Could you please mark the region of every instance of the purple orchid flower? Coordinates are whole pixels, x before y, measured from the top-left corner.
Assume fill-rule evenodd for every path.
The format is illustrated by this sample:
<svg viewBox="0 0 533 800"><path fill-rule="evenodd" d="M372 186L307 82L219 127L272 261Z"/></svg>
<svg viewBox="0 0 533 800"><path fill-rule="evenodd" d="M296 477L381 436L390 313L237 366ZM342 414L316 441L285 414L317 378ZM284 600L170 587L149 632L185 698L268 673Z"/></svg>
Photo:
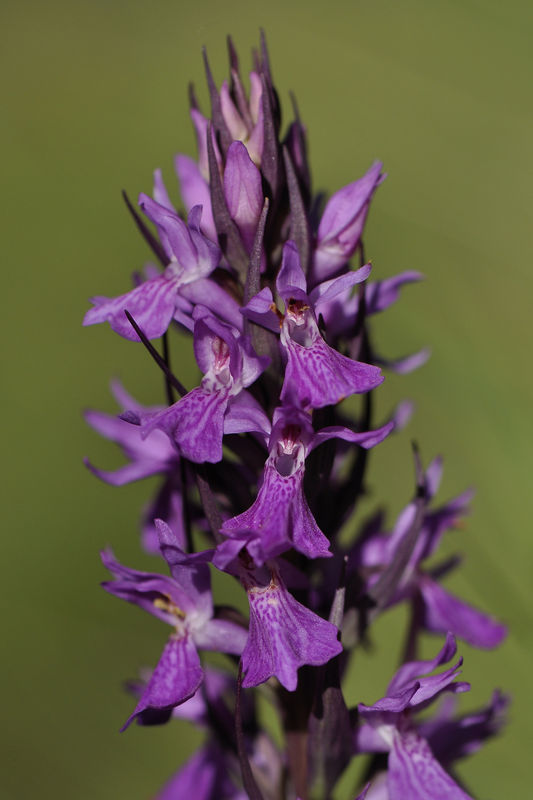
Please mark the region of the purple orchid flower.
<svg viewBox="0 0 533 800"><path fill-rule="evenodd" d="M346 265L358 246L367 216L371 198L376 188L385 178L381 171L383 165L376 161L362 178L345 186L334 194L327 203L318 228L311 274L312 286L332 277Z"/></svg>
<svg viewBox="0 0 533 800"><path fill-rule="evenodd" d="M314 432L309 414L294 407L278 407L274 412L273 425L268 444L269 454L256 500L248 510L224 522L221 532L232 539L241 541L256 564L261 565L266 561L292 547L310 558L330 556L329 541L319 528L308 506L303 489L306 456L321 443L333 438L342 439L368 449L383 441L393 428L395 423L389 422L378 430L356 433L342 426L334 426ZM234 548L233 541L219 545L214 563L222 569L233 556Z"/></svg>
<svg viewBox="0 0 533 800"><path fill-rule="evenodd" d="M242 654L243 687L257 686L274 675L287 690L294 691L297 685L297 669L304 665L323 665L342 651L342 645L338 639L338 630L335 625L325 620L298 602L288 591L280 575L279 568L271 561L263 570L245 566L241 558L236 568L247 593L250 610L249 636Z"/></svg>
<svg viewBox="0 0 533 800"><path fill-rule="evenodd" d="M472 800L442 767L433 754L427 740L420 735L413 720L413 714L424 708L444 692L454 693L468 691L470 687L467 683L455 681L462 663L462 658L453 666L436 675L426 675L452 659L456 652L455 638L449 633L442 649L433 660L409 662L400 667L389 685L386 696L371 706L359 704L358 709L364 724L356 730L356 752L388 752L388 766L386 782L387 794L379 795L391 800L434 800L438 797L444 800Z"/></svg>
<svg viewBox="0 0 533 800"><path fill-rule="evenodd" d="M269 363L269 359L255 354L247 337L239 336L237 331L217 320L207 309L197 306L194 312L194 349L197 362L204 375L201 384L168 408L154 414L128 414L128 421L142 425L141 432L143 438L159 429L163 430L176 445L182 456L197 463L209 462L216 463L222 459L222 440L224 433L239 433L259 429L268 430L268 420L257 402L243 389L253 383Z"/></svg>
<svg viewBox="0 0 533 800"><path fill-rule="evenodd" d="M301 266L297 248L293 241L284 244L282 265L276 281L276 287L285 304L285 314L280 321L280 314L275 307L271 290L266 286L242 309L242 313L251 320L275 332L280 331L281 346L287 361L281 396L282 402L304 408L319 408L337 403L352 394L368 392L384 381L379 367L352 360L327 345L319 332L317 317L322 304L330 300L338 293L366 279L370 271L370 264L337 278L320 283L307 295L307 282Z"/></svg>
<svg viewBox="0 0 533 800"><path fill-rule="evenodd" d="M142 209L156 225L162 245L169 259L169 263L163 274L145 281L128 293L115 298L93 297L94 307L86 313L83 325L89 325L108 321L113 329L127 339L138 341L138 336L123 313L127 308L149 339L160 337L167 329L175 313L177 293L201 280L201 288L205 289L205 280L220 262L220 251L217 245L207 239L200 231L201 207L196 205L191 211L186 225L178 215L141 193L139 200Z"/></svg>
<svg viewBox="0 0 533 800"><path fill-rule="evenodd" d="M240 654L246 641L246 630L230 621L214 619L208 562L210 551L187 555L179 547L173 534L164 522L157 521L161 551L170 569L171 577L139 571L122 566L109 550L102 553L102 561L115 578L102 584L108 592L137 605L172 626L174 630L151 677L133 713L123 726L122 731L137 717L148 711L173 708L194 695L204 679L197 648L235 654Z"/></svg>
<svg viewBox="0 0 533 800"><path fill-rule="evenodd" d="M473 646L483 648L493 648L499 645L506 636L507 628L492 617L476 609L450 593L438 583L438 579L448 568L442 569L438 566L428 570L421 569L421 562L433 555L444 533L454 527L459 517L467 512L472 492L467 491L436 510L426 512L417 542L399 584L398 589L391 601L391 605L408 598L416 610L416 618L420 627L434 633L445 633L449 631ZM393 560L411 526L416 511L412 502L400 513L391 535L374 533L359 544L352 558L363 566L372 570L371 584L377 580L381 569ZM433 497L439 487L442 471L442 461L437 457L426 472L426 485L429 498Z"/></svg>

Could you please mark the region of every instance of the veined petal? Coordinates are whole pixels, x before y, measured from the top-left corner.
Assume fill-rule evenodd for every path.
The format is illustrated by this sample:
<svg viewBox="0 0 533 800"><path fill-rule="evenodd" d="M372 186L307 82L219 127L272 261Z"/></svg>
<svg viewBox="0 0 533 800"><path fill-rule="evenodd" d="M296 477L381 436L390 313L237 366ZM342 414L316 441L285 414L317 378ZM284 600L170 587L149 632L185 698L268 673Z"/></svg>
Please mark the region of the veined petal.
<svg viewBox="0 0 533 800"><path fill-rule="evenodd" d="M115 576L114 580L103 582L102 587L111 594L137 606L170 625L174 625L176 621L170 609L162 605L158 600L168 601L185 614L195 612L195 603L170 577L153 573L147 573L129 568L116 561L111 550L101 552L102 563Z"/></svg>
<svg viewBox="0 0 533 800"><path fill-rule="evenodd" d="M210 573L208 565L212 558L214 550L207 550L194 553L186 553L181 548L176 537L168 525L162 519L155 519L155 525L157 530L161 554L169 567L172 576L181 590L185 592L192 602L196 621L199 616L203 623L212 617L213 610Z"/></svg>
<svg viewBox="0 0 533 800"><path fill-rule="evenodd" d="M232 139L239 140L239 145L247 136L248 132L245 124L231 97L229 89L228 83L225 79L221 85L220 94L220 101L222 113ZM228 153L232 146L235 142L234 141L228 150Z"/></svg>
<svg viewBox="0 0 533 800"><path fill-rule="evenodd" d="M190 636L178 637L173 634L164 649L161 657L133 713L128 719L121 730L125 730L137 716L150 709L163 709L172 708L184 702L196 692L203 680L203 672L196 648Z"/></svg>
<svg viewBox="0 0 533 800"><path fill-rule="evenodd" d="M281 476L274 466L267 463L264 472L263 482L254 503L248 510L224 523L222 531L226 536L240 538L244 534L248 534L247 549L257 565L261 565L266 561L292 547L310 558L325 557L331 556L329 549L329 542L318 526L309 508L303 492L303 479L304 471L300 469L290 476Z"/></svg>
<svg viewBox="0 0 533 800"><path fill-rule="evenodd" d="M388 767L389 800L438 800L472 800L471 796L467 795L444 770L434 757L427 742L413 732L405 735L395 734L393 741L393 745L389 754Z"/></svg>
<svg viewBox="0 0 533 800"><path fill-rule="evenodd" d="M230 779L226 753L218 744L210 741L196 752L170 779L156 796L154 800L183 800L183 798L194 798L194 800L246 800L246 795L235 787Z"/></svg>
<svg viewBox="0 0 533 800"><path fill-rule="evenodd" d="M143 437L156 428L161 428L175 442L182 456L196 463L210 462L215 463L222 459L222 445L224 417L228 402L228 395L226 391L209 392L198 386L167 409L155 415L142 426Z"/></svg>
<svg viewBox="0 0 533 800"><path fill-rule="evenodd" d="M141 284L131 291L115 298L99 297L92 298L95 307L88 310L84 318L83 325L90 325L108 321L115 332L127 339L139 342L139 338L124 313L127 309L149 339L158 338L167 330L174 312L177 289L176 282L162 275Z"/></svg>
<svg viewBox="0 0 533 800"><path fill-rule="evenodd" d="M328 242L342 234L353 222L370 198L379 181L383 164L376 161L363 177L338 190L328 201L321 219L317 234L319 243Z"/></svg>
<svg viewBox="0 0 533 800"><path fill-rule="evenodd" d="M242 657L244 677L243 687L256 686L274 675L288 691L295 691L297 684L297 669L304 664L317 665L324 664L343 650L337 638L337 628L296 601L286 589L278 575L274 575L268 586L247 586L250 609L250 627L249 636Z"/></svg>
<svg viewBox="0 0 533 800"><path fill-rule="evenodd" d="M319 334L308 348L295 342L282 327L281 341L286 350L288 359L281 396L283 402L288 402L303 408L319 408L337 403L355 393L364 393L376 387L384 380L381 370L377 367L350 359L327 345Z"/></svg>
<svg viewBox="0 0 533 800"><path fill-rule="evenodd" d="M218 264L220 257L220 250L216 244L203 236L194 224L187 225L178 215L161 205L142 192L139 196L139 205L148 218L156 225L161 242L171 262L175 262L181 270L179 277L180 284L187 283L210 274ZM192 222L196 223L196 216L193 208L189 214L193 214Z"/></svg>
<svg viewBox="0 0 533 800"><path fill-rule="evenodd" d="M424 601L424 613L423 626L432 632L441 633L451 631L458 637L475 647L491 649L498 646L506 636L507 630L506 626L498 622L493 618L474 608L448 592L436 582L425 576L418 585Z"/></svg>
<svg viewBox="0 0 533 800"><path fill-rule="evenodd" d="M344 187L332 196L327 204L318 229L316 246L312 268L312 281L313 285L335 274L352 256L360 240L368 212L370 200L375 189L383 179L380 162L376 162L362 178Z"/></svg>
<svg viewBox="0 0 533 800"><path fill-rule="evenodd" d="M151 442L143 442L138 428L120 417L102 412L87 410L84 416L89 425L102 436L118 444L130 459L159 462L161 469L165 468L171 460L175 458L168 440L162 433L152 437ZM135 404L129 408L140 415L146 413L148 409ZM150 411L158 411L161 409L152 407Z"/></svg>
<svg viewBox="0 0 533 800"><path fill-rule="evenodd" d="M424 348L415 353L405 357L397 359L390 359L380 358L379 361L380 365L398 374L407 374L417 369L425 364L428 360L431 354L431 350L428 348Z"/></svg>

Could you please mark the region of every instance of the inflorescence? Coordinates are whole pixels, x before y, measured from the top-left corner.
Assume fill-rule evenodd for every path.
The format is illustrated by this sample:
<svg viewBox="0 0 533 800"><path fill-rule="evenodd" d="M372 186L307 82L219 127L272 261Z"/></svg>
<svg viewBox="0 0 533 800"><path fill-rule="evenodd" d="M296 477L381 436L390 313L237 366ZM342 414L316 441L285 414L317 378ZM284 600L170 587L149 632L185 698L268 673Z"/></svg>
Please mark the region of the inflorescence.
<svg viewBox="0 0 533 800"><path fill-rule="evenodd" d="M424 470L415 447L413 496L389 531L380 512L359 525L351 540L344 534L364 492L368 451L404 427L411 409L405 402L376 422L371 394L384 380L382 368L405 374L425 362L427 351L394 361L377 354L371 335L371 318L395 303L403 286L422 278L415 271L376 281L364 255L363 232L373 194L384 179L381 162L331 196L324 206L312 191L304 128L294 102L294 118L281 138L281 112L263 36L246 91L235 50L229 39L230 77L218 91L205 58L212 117L203 116L191 89L191 115L198 143L198 160L178 154L175 164L185 216L170 201L160 170L155 170L153 196L139 195L139 212L125 196L128 208L160 266L148 264L132 290L116 298L94 297L84 325L107 321L121 337L143 343L164 373L166 405L143 407L116 382L112 392L123 410L118 417L97 411L86 412L89 425L122 448L128 463L113 472L86 465L101 479L115 487L157 474L159 490L142 517L142 546L163 561L162 572L143 572L122 565L108 549L101 556L112 577L102 585L110 593L141 607L170 626L158 664L129 685L137 703L123 727L187 719L206 731L205 743L159 792L158 800L327 799L351 759L368 753L360 798L371 800L457 800L471 797L454 774L454 765L500 729L508 699L496 691L486 707L465 715L456 713L456 695L470 688L459 677L462 659L446 667L456 654L456 636L474 647L494 648L505 638L505 626L451 594L440 582L458 560L434 561L442 538L469 509L470 492L434 507L443 465L438 457ZM347 709L341 684L354 649L368 641L375 617L401 603L409 606L409 622L401 663L381 700ZM191 339L202 379L188 392L170 368L170 328L178 328ZM211 590L211 567L231 575L248 596L249 620L235 609L215 604ZM283 748L260 726L255 686L280 716L285 735ZM417 660L420 635L426 631L445 639L433 660ZM224 669L203 663L203 651L229 654ZM361 394L357 412L343 399ZM150 342L162 337L162 355Z"/></svg>

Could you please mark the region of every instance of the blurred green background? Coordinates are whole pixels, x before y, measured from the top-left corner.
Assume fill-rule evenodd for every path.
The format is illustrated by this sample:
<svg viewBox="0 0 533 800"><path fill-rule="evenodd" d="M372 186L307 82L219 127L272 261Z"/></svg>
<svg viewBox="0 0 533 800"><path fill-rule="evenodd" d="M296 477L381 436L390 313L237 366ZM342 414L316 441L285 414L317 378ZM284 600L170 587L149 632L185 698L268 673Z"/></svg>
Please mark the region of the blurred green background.
<svg viewBox="0 0 533 800"><path fill-rule="evenodd" d="M137 536L139 510L154 486L148 483L113 489L95 480L81 464L85 454L101 467L118 466L121 457L82 423L81 408L114 409L108 390L109 377L117 375L144 402L160 402L161 378L139 346L121 340L105 326L83 329L80 324L91 294L121 294L148 255L121 202L120 189L151 191L151 169L161 166L176 199L171 160L175 152L195 153L186 97L187 82L194 80L205 102L200 46L206 44L218 84L226 74L225 34L232 32L246 70L261 25L267 30L275 80L289 117L288 91L294 89L308 130L315 187L332 191L361 175L375 158L383 159L389 177L375 198L365 243L377 277L413 267L426 273L426 283L405 290L401 302L373 326L385 353L401 356L428 343L434 352L430 364L411 376L388 379L380 392L382 410L406 395L416 401L417 413L408 431L379 447L372 461L372 482L395 515L411 492L410 438L417 438L426 462L438 452L446 456L442 499L472 484L478 488L473 513L464 529L449 536L445 552L462 551L466 564L448 584L456 592L507 621L512 633L498 653L474 652L459 644L473 689L462 707L484 704L495 685L510 691L514 699L507 733L463 765L460 772L479 798L524 797L529 793L533 650L531 592L531 333L530 324L533 112L531 107L533 6L529 2L486 0L375 0L371 2L186 2L5 0L1 4L3 100L2 107L4 308L3 312L4 490L2 709L0 797L5 798L148 798L196 744L195 734L180 725L116 732L133 706L120 684L143 664L154 664L166 635L162 625L100 591L99 547L112 543L121 561L143 567ZM395 616L377 626L377 661L362 657L349 678L350 699L371 702L381 695L394 668L401 639ZM191 368L190 354L173 353Z"/></svg>

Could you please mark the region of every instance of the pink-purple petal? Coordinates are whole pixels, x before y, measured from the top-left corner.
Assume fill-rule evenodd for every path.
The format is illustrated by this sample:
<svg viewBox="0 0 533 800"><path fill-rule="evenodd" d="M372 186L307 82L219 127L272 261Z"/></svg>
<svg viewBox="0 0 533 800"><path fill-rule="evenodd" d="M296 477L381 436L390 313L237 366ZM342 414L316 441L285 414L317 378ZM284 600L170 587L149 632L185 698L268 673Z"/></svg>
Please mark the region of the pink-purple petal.
<svg viewBox="0 0 533 800"><path fill-rule="evenodd" d="M127 339L139 342L139 338L124 313L127 309L148 338L152 339L160 337L168 328L174 313L177 288L176 282L162 275L141 284L131 291L115 298L109 298L103 297L93 298L94 308L88 310L84 318L83 324L87 326L107 321L115 332Z"/></svg>
<svg viewBox="0 0 533 800"><path fill-rule="evenodd" d="M167 409L153 416L142 428L143 435L147 436L156 428L163 430L176 444L182 456L196 463L210 462L215 463L222 459L222 443L224 424L224 416L228 401L227 392L221 391L208 392L201 387L197 387Z"/></svg>
<svg viewBox="0 0 533 800"><path fill-rule="evenodd" d="M254 322L276 333L280 333L280 318L275 309L272 292L269 287L264 287L261 291L250 300L241 310L242 315Z"/></svg>
<svg viewBox="0 0 533 800"><path fill-rule="evenodd" d="M229 212L232 218L236 223L247 251L251 251L259 218L263 207L263 195L261 174L251 159L244 144L240 141L234 141L227 150L224 177L224 192Z"/></svg>
<svg viewBox="0 0 533 800"><path fill-rule="evenodd" d="M385 280L370 283L366 289L366 297L367 313L372 314L383 311L396 302L399 296L399 290L405 285L423 280L424 276L420 273L415 271L406 271Z"/></svg>
<svg viewBox="0 0 533 800"><path fill-rule="evenodd" d="M158 663L133 713L128 719L121 730L125 730L137 716L149 709L163 709L172 708L187 700L196 692L203 680L203 672L196 648L190 636L186 634L181 637L172 635L165 647Z"/></svg>
<svg viewBox="0 0 533 800"><path fill-rule="evenodd" d="M423 624L426 629L436 633L441 633L449 630L472 646L489 649L496 647L503 641L507 632L506 626L500 623L490 616L480 611L448 592L436 582L425 576L418 585L424 601L424 615Z"/></svg>
<svg viewBox="0 0 533 800"><path fill-rule="evenodd" d="M395 426L394 422L390 421L380 428L372 431L362 432L355 432L343 426L332 426L322 429L314 434L311 446L310 451L322 443L333 438L338 438L348 442L357 444L365 449L370 449L380 443L391 433Z"/></svg>
<svg viewBox="0 0 533 800"><path fill-rule="evenodd" d="M303 408L318 408L336 404L352 394L368 392L383 382L384 378L379 368L371 365L353 360L341 354L327 345L321 337L317 336L311 346L305 347L292 340L289 335L284 335L285 327L282 331L282 342L286 350L288 358L281 398L282 402L290 402Z"/></svg>
<svg viewBox="0 0 533 800"><path fill-rule="evenodd" d="M325 557L331 556L329 549L329 541L319 528L309 508L303 492L303 470L299 470L292 475L283 476L268 462L264 471L263 481L255 501L248 510L224 523L221 531L227 536L240 538L247 534L248 538L247 546L248 551L258 565L292 547L310 558Z"/></svg>
<svg viewBox="0 0 533 800"><path fill-rule="evenodd" d="M282 264L276 280L276 287L280 295L286 302L290 298L301 300L307 300L307 281L301 266L299 253L296 244L292 241L287 241L283 248Z"/></svg>
<svg viewBox="0 0 533 800"><path fill-rule="evenodd" d="M243 687L256 686L274 675L288 691L294 691L297 685L297 669L305 664L316 665L324 664L343 650L337 638L337 628L296 601L288 592L279 577L273 577L269 585L248 587L248 596L250 607L250 627L248 640L242 656L244 678Z"/></svg>
<svg viewBox="0 0 533 800"><path fill-rule="evenodd" d="M199 229L213 242L217 242L217 235L213 217L209 187L196 162L191 158L185 155L177 155L175 161L175 169L179 181L181 194L186 210L190 211L194 206L202 206L202 217Z"/></svg>
<svg viewBox="0 0 533 800"><path fill-rule="evenodd" d="M433 755L427 742L413 732L405 735L395 734L388 762L388 783L390 800L457 800L472 800L445 771Z"/></svg>
<svg viewBox="0 0 533 800"><path fill-rule="evenodd" d="M438 667L450 661L454 656L457 651L457 647L455 637L450 633L448 633L444 644L438 653L433 659L427 660L420 660L407 662L400 667L396 672L387 689L387 695L396 694L411 683L416 677L430 673Z"/></svg>
<svg viewBox="0 0 533 800"><path fill-rule="evenodd" d="M317 307L324 303L328 303L341 293L345 292L357 284L362 282L367 279L371 271L371 264L369 263L356 270L351 270L347 273L339 277L324 281L316 286L309 294L309 298L318 314Z"/></svg>

